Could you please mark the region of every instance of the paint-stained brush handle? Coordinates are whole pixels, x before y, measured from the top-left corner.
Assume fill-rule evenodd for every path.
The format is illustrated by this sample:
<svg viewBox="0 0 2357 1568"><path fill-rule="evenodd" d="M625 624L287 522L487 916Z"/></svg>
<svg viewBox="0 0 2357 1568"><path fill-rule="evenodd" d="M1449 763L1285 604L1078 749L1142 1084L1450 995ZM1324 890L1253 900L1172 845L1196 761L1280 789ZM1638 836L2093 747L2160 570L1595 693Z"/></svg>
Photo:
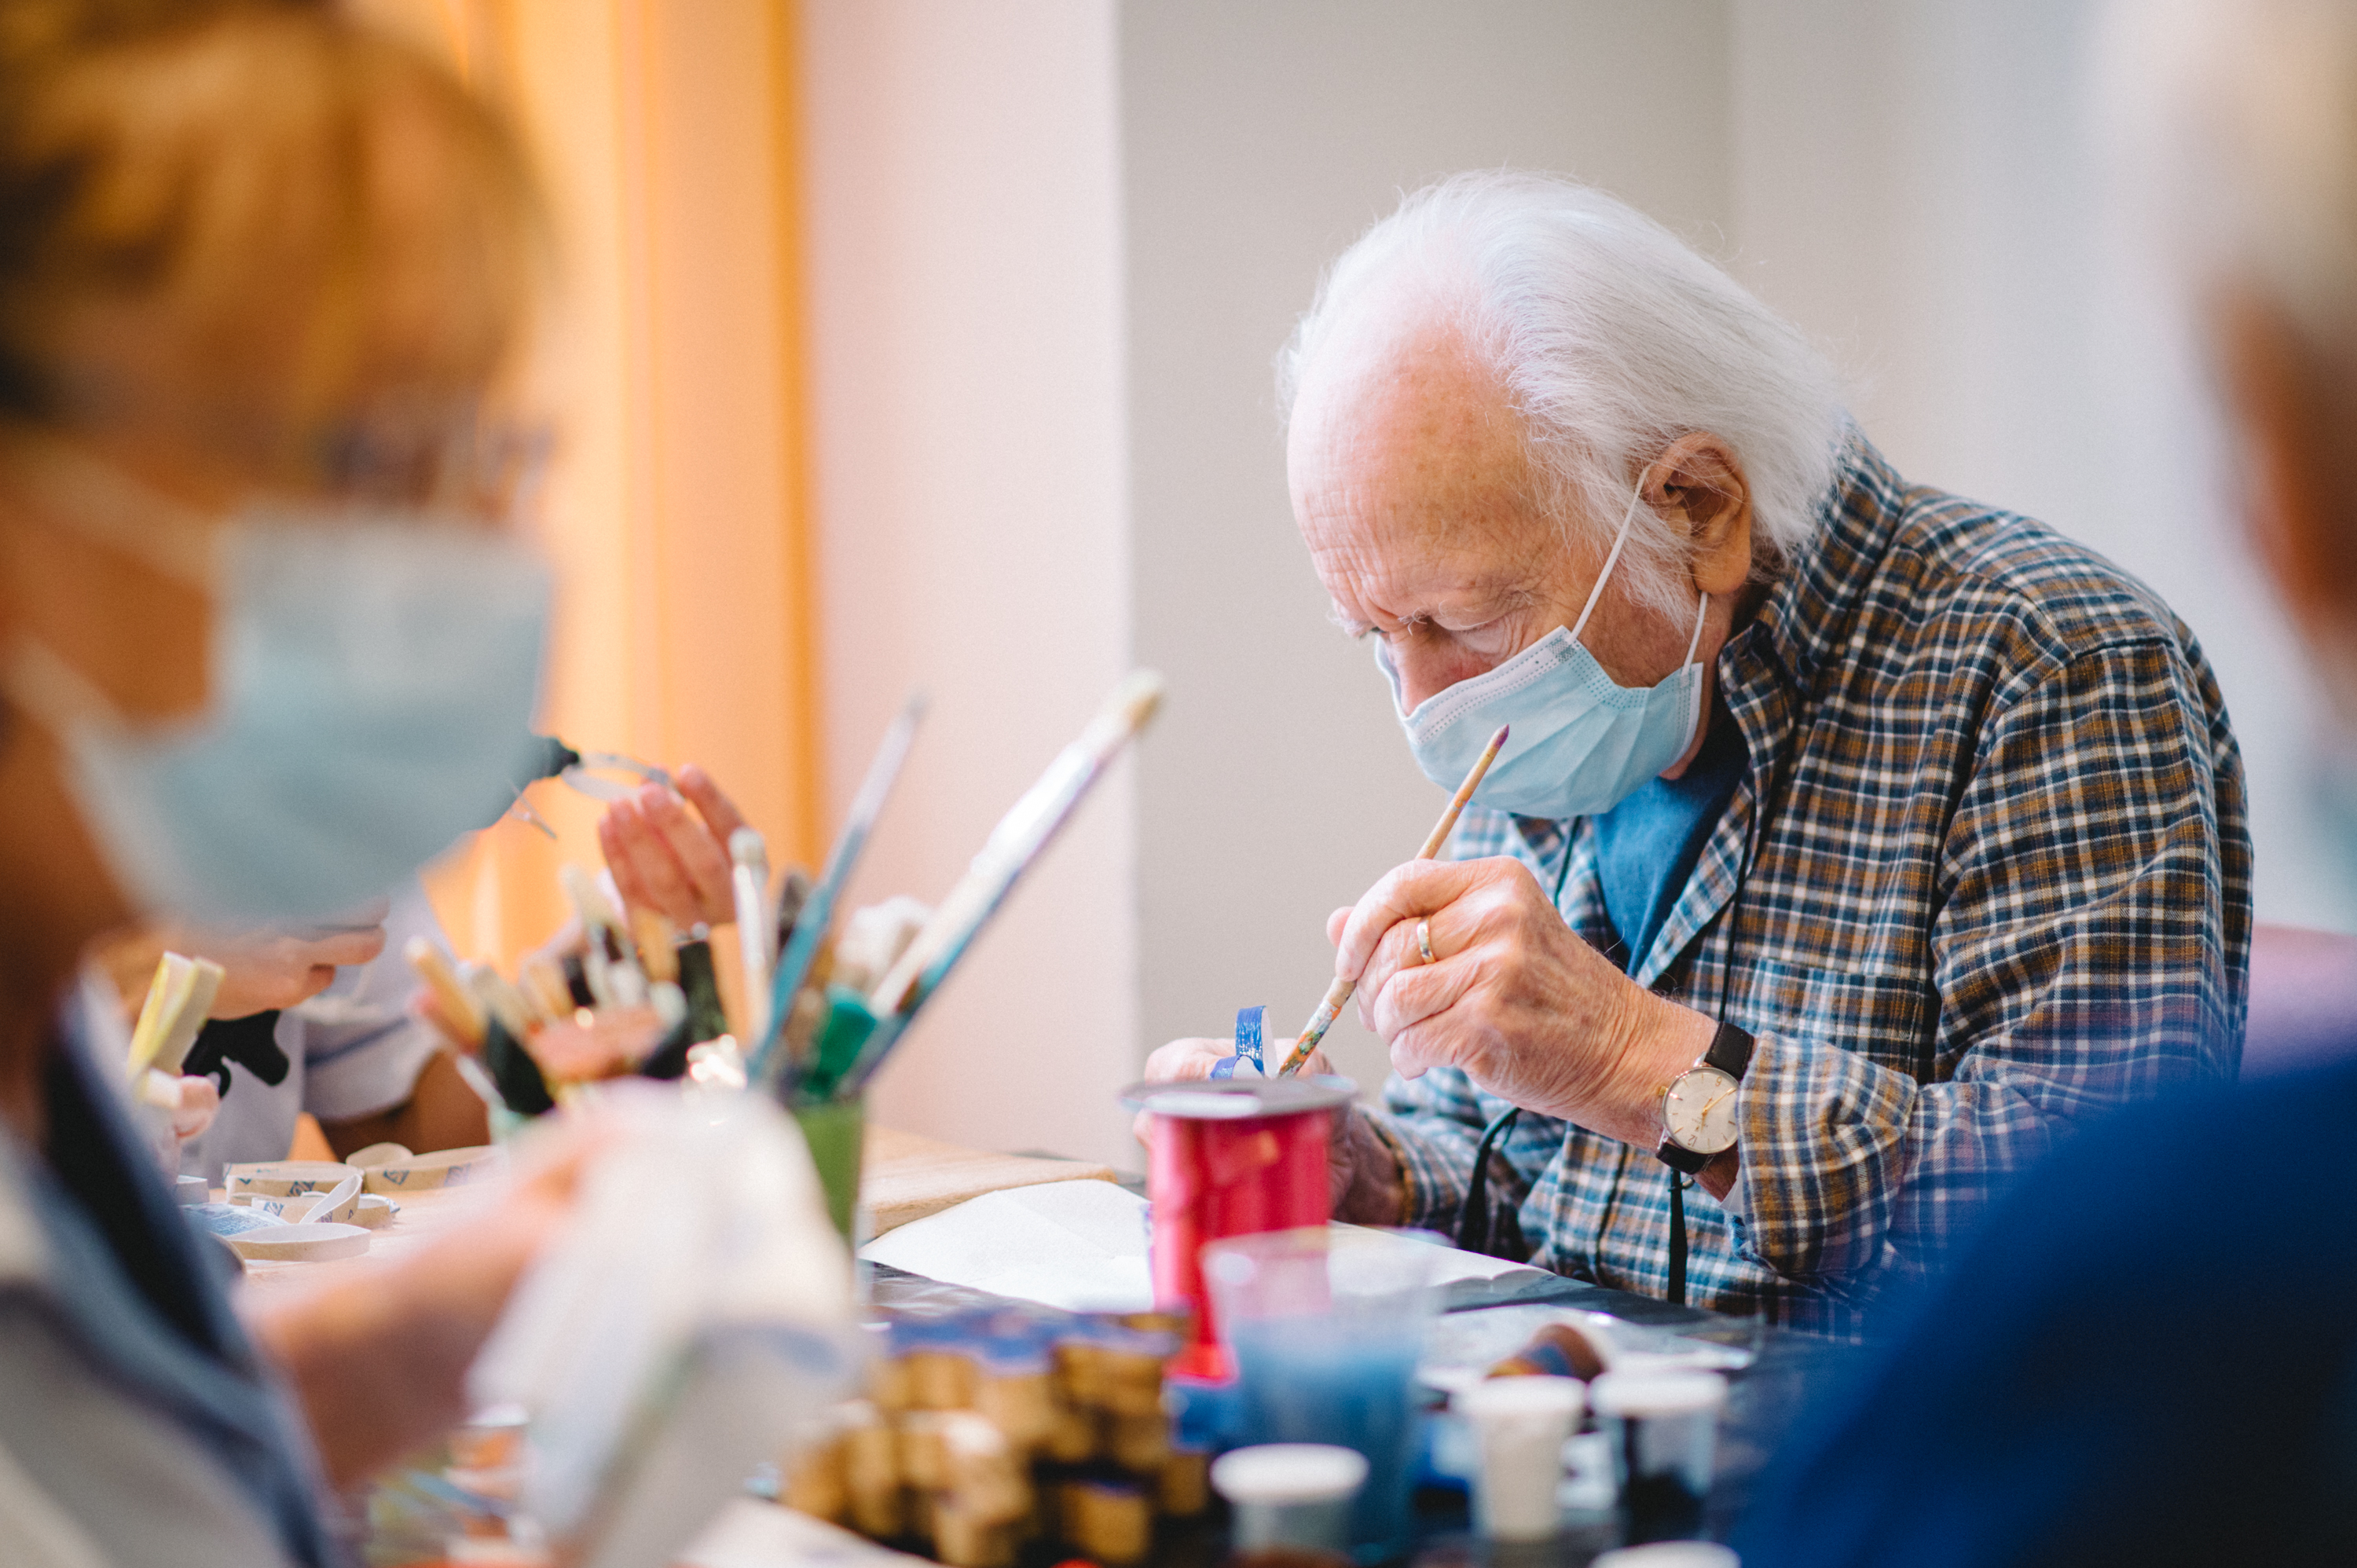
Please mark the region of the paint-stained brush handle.
<svg viewBox="0 0 2357 1568"><path fill-rule="evenodd" d="M1317 1047L1355 991L1356 979L1339 978L1333 982L1320 1004L1276 1072L1277 1077L1297 1073L1309 1056Z"/></svg>

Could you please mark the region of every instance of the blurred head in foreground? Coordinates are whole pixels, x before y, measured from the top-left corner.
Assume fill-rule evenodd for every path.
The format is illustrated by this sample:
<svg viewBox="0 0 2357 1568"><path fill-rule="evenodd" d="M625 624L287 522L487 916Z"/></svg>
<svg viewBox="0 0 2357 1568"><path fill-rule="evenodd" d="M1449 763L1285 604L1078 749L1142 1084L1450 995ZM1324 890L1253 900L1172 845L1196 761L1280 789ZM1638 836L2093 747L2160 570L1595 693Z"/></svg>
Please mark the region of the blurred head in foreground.
<svg viewBox="0 0 2357 1568"><path fill-rule="evenodd" d="M542 248L533 185L512 134L434 60L320 5L285 0L0 0L0 693L8 703L0 746L0 897L36 902L38 914L1 921L54 959L134 910L231 922L325 914L373 895L496 811L535 693L545 585L540 567L502 531L532 456L500 395L527 329Z"/></svg>
<svg viewBox="0 0 2357 1568"><path fill-rule="evenodd" d="M2351 731L2357 731L2357 8L2342 0L2166 0L2114 8L2108 109L2124 176L2193 309L2237 458L2237 501L2250 542Z"/></svg>

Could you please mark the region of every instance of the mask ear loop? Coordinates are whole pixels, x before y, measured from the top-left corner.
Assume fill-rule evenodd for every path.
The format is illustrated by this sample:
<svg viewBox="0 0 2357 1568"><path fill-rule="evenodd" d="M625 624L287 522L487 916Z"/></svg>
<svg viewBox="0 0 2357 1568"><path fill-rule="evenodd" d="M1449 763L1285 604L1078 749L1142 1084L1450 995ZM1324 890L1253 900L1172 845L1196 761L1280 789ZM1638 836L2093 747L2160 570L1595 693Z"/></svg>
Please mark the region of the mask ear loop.
<svg viewBox="0 0 2357 1568"><path fill-rule="evenodd" d="M1642 478L1633 490L1630 505L1620 526L1603 567L1571 630L1572 640L1578 641L1628 539L1637 508L1641 501Z"/></svg>
<svg viewBox="0 0 2357 1568"><path fill-rule="evenodd" d="M1700 592L1697 617L1688 649L1681 667L1694 663L1699 645L1699 640L1706 624L1709 596L1706 592Z"/></svg>
<svg viewBox="0 0 2357 1568"><path fill-rule="evenodd" d="M1642 478L1631 494L1631 503L1619 528L1604 565L1571 630L1572 641L1578 642L1629 537L1636 510L1642 499ZM1705 592L1700 594L1697 615L1687 651L1680 667L1694 663L1706 618L1709 596Z"/></svg>

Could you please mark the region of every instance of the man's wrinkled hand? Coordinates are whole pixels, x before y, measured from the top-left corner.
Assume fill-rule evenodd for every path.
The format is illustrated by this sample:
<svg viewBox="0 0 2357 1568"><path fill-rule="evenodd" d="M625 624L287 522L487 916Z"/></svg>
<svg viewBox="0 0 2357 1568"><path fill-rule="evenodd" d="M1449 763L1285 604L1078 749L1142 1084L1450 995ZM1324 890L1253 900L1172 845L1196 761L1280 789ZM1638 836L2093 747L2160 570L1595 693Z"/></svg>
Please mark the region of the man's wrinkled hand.
<svg viewBox="0 0 2357 1568"><path fill-rule="evenodd" d="M1350 912L1338 911L1329 933L1337 940L1336 972L1359 976L1355 997L1362 1022L1386 1042L1393 1066L1409 1079L1439 1066L1461 1068L1481 1089L1532 1110L1648 1147L1658 1136L1658 1090L1709 1046L1708 1019L1636 985L1568 927L1523 864L1503 857L1467 862L1413 861L1388 873ZM1417 922L1426 922L1434 961L1423 960Z"/></svg>

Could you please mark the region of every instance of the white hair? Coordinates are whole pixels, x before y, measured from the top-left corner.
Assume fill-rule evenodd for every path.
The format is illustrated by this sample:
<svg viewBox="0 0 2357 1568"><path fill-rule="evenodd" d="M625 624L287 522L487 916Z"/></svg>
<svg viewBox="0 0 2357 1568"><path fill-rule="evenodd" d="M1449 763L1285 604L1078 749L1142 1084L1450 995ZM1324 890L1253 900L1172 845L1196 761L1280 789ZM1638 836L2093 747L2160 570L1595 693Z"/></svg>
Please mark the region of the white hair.
<svg viewBox="0 0 2357 1568"><path fill-rule="evenodd" d="M1578 526L1607 538L1619 526L1645 467L1680 435L1709 432L1733 447L1750 486L1757 568L1770 572L1813 537L1849 426L1835 371L1804 337L1666 229L1609 194L1569 179L1534 172L1460 173L1413 193L1334 261L1278 361L1279 403L1287 419L1305 374L1372 285L1408 274L1458 313L1469 341L1498 372L1523 422L1544 506L1566 531ZM1631 590L1670 616L1692 615L1691 541L1647 507L1639 507L1624 559L1637 568Z"/></svg>
<svg viewBox="0 0 2357 1568"><path fill-rule="evenodd" d="M2105 19L2104 130L2120 184L2196 292L2222 285L2254 289L2318 346L2343 355L2357 348L2357 6L2344 0L2115 0Z"/></svg>

